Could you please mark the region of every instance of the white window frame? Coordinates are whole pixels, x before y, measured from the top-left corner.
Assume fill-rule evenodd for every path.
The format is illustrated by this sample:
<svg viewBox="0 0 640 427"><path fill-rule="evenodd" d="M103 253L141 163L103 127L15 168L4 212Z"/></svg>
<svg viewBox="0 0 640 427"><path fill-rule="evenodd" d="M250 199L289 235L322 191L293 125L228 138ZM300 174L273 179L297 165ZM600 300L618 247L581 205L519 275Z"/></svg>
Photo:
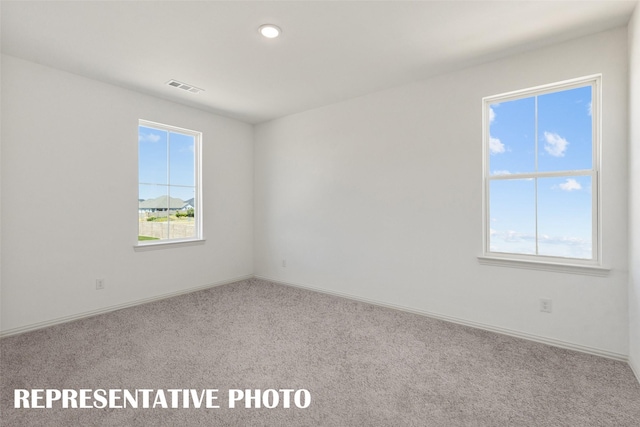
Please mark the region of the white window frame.
<svg viewBox="0 0 640 427"><path fill-rule="evenodd" d="M598 74L491 96L484 97L482 101L483 145L483 210L483 253L478 258L480 263L494 265L595 275L606 275L609 269L602 267L601 222L601 87L602 75ZM586 170L551 172L540 172L504 175L490 175L490 163L490 106L496 103L505 102L567 90L586 86L592 86L592 169ZM590 176L592 180L592 259L565 258L555 256L494 252L490 251L490 182L494 180L562 177L569 176ZM535 143L537 156L538 140L536 128ZM536 241L537 237L537 220L536 222Z"/></svg>
<svg viewBox="0 0 640 427"><path fill-rule="evenodd" d="M142 119L139 118L137 130L139 131L140 126L148 127L165 131L179 133L192 136L194 137L194 176L195 189L194 194L194 209L195 237L171 239L138 241L136 232L136 243L133 248L137 251L142 250L157 249L178 246L186 246L196 244L204 243L203 229L202 200L202 168L201 164L202 158L202 132ZM141 181L138 178L138 189ZM137 218L139 221L139 214Z"/></svg>

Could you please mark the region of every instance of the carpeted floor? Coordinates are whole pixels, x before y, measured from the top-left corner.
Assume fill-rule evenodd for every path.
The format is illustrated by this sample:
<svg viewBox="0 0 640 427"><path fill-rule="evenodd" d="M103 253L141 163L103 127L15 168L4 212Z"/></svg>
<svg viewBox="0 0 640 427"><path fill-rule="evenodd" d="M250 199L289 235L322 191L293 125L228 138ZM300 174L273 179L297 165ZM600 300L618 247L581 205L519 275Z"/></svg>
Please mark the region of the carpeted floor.
<svg viewBox="0 0 640 427"><path fill-rule="evenodd" d="M258 280L248 280L7 338L0 340L0 415L3 426L475 426L640 426L640 387L627 364L527 341L402 312ZM54 404L53 409L13 409L14 389L41 389L219 389L219 409L64 409ZM307 389L312 396L309 408L244 409L244 400L235 408L228 408L228 389Z"/></svg>

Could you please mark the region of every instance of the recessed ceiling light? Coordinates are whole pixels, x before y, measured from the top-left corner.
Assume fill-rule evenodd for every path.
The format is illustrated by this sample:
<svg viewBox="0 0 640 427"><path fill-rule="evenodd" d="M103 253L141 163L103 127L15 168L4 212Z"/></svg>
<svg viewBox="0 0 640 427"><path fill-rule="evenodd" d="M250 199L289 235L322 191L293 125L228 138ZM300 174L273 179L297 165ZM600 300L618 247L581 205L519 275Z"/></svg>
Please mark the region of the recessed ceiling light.
<svg viewBox="0 0 640 427"><path fill-rule="evenodd" d="M259 30L260 34L267 38L274 38L278 37L281 33L281 29L277 26L272 24L265 24L261 26L260 25Z"/></svg>

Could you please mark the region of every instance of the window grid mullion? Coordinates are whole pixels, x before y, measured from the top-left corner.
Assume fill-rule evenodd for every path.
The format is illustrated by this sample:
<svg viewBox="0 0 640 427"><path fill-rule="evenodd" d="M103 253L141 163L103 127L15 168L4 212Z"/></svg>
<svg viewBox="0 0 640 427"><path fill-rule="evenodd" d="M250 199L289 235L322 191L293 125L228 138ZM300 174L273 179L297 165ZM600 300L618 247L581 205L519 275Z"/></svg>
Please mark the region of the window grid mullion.
<svg viewBox="0 0 640 427"><path fill-rule="evenodd" d="M538 96L535 96L534 105L534 139L535 137L534 146L534 169L537 175L539 171L538 168ZM538 178L536 177L534 181L534 198L535 196L534 204L535 214L534 212L535 228L535 254L539 256L539 249L538 226Z"/></svg>
<svg viewBox="0 0 640 427"><path fill-rule="evenodd" d="M171 239L172 237L170 233L171 228L170 223L170 218L171 196L171 189L170 166L170 152L171 136L171 132L167 132L167 162L166 166L167 170L167 198L168 196L167 203L167 233L168 239Z"/></svg>
<svg viewBox="0 0 640 427"><path fill-rule="evenodd" d="M524 179L547 178L561 177L572 176L589 176L593 174L593 170L589 169L583 170L566 170L546 172L532 173L522 173L514 174L496 175L490 176L489 179L494 180Z"/></svg>
<svg viewBox="0 0 640 427"><path fill-rule="evenodd" d="M591 85L591 100L592 152L592 239L594 250L593 257L600 261L602 256L601 250L600 233L600 199L601 195L600 180L600 158L601 154L600 121L600 108L601 104L600 95L600 84L598 80Z"/></svg>

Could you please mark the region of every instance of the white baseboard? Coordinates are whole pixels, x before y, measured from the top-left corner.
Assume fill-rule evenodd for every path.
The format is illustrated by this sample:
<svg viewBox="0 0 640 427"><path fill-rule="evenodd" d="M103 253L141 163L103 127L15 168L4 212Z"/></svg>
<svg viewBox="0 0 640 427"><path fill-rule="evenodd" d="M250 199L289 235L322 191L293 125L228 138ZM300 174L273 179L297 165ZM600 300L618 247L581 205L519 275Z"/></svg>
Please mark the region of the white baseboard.
<svg viewBox="0 0 640 427"><path fill-rule="evenodd" d="M153 297L140 299L121 304L111 306L54 319L48 321L40 322L0 332L0 338L2 338L26 332L44 328L106 313L121 309L148 303L190 293L253 278L254 276L251 274L204 285L159 295Z"/></svg>
<svg viewBox="0 0 640 427"><path fill-rule="evenodd" d="M639 383L640 383L640 365L636 364L635 360L630 356L628 358L628 363L635 376Z"/></svg>
<svg viewBox="0 0 640 427"><path fill-rule="evenodd" d="M433 312L413 308L400 305L387 303L382 301L366 298L351 294L323 289L318 287L297 283L288 282L263 276L256 275L255 278L269 281L275 283L309 290L380 306L399 310L467 326L537 342L553 346L621 361L629 362L628 355L601 349L536 335L473 321L468 320ZM636 376L639 378L636 369Z"/></svg>
<svg viewBox="0 0 640 427"><path fill-rule="evenodd" d="M347 293L327 290L319 287L298 283L288 282L264 276L254 275L246 275L209 284L128 302L103 308L32 324L0 332L1 338L97 315L168 298L254 278L288 286L310 290L317 292L407 312L489 331L558 347L616 360L629 362L628 363L640 383L640 367L627 355L619 353L532 334L459 318L442 314L384 302Z"/></svg>

